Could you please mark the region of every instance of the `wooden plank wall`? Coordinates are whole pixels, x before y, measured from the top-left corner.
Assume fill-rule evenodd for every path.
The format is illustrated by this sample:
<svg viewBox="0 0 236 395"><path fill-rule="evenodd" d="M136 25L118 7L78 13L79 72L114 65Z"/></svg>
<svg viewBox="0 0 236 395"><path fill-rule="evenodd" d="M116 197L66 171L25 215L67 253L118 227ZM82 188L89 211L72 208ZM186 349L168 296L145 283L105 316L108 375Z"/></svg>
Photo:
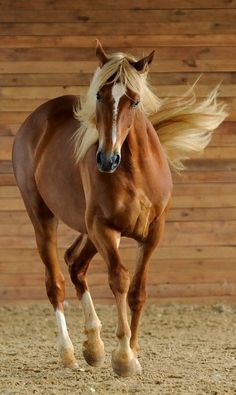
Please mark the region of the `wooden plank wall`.
<svg viewBox="0 0 236 395"><path fill-rule="evenodd" d="M98 36L108 51L127 51L139 56L156 48L156 57L151 70L151 80L159 96L178 96L203 73L197 91L198 97L204 97L212 87L222 81L221 96L231 107L231 116L216 133L211 144L202 157L197 157L188 162L188 169L180 176L174 175L175 185L173 203L168 218L164 240L154 258L150 270L148 292L151 301L183 300L191 301L210 300L236 300L236 151L235 121L236 117L236 0L138 0L120 0L116 2L112 0L40 0L34 1L22 0L8 1L0 0L0 229L0 297L2 302L45 298L44 279L44 269L36 250L32 227L28 219L12 173L11 150L13 139L19 125L36 106L50 98L67 93L84 94L97 64L94 54L94 39ZM105 266L98 256L93 262L89 277L93 296L100 301L110 301L112 296L108 287ZM122 252L127 266L133 269L135 256L135 244L127 239L122 245ZM64 250L74 238L74 233L63 225L60 227L59 246L61 260ZM74 297L75 293L71 284L67 280L67 297Z"/></svg>

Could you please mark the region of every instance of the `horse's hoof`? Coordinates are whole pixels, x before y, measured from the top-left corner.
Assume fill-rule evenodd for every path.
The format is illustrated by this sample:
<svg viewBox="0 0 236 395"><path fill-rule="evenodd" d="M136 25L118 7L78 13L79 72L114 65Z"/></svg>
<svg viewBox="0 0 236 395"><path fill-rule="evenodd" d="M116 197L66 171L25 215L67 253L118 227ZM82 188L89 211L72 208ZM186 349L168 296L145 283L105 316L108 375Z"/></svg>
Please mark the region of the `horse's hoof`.
<svg viewBox="0 0 236 395"><path fill-rule="evenodd" d="M131 376L137 374L141 374L142 372L142 368L138 360L135 356L134 353L131 358L127 357L120 358L116 355L116 351L114 351L112 355L112 367L115 373L120 376L125 377Z"/></svg>
<svg viewBox="0 0 236 395"><path fill-rule="evenodd" d="M63 365L65 368L74 369L78 369L79 367L79 365L76 359L72 360L74 361L70 360L72 361L63 361Z"/></svg>
<svg viewBox="0 0 236 395"><path fill-rule="evenodd" d="M85 341L83 346L84 346L83 350L83 354L84 358L88 364L94 367L98 367L102 365L105 357L104 346L103 342L99 343L98 344L94 343L91 344L86 341Z"/></svg>
<svg viewBox="0 0 236 395"><path fill-rule="evenodd" d="M77 361L72 350L65 350L61 351L61 358L63 366L67 368L74 369L78 369L79 366Z"/></svg>
<svg viewBox="0 0 236 395"><path fill-rule="evenodd" d="M73 346L71 347L59 347L59 350L61 359L63 366L69 368L74 369L78 368L78 363L76 359L74 354L74 350Z"/></svg>

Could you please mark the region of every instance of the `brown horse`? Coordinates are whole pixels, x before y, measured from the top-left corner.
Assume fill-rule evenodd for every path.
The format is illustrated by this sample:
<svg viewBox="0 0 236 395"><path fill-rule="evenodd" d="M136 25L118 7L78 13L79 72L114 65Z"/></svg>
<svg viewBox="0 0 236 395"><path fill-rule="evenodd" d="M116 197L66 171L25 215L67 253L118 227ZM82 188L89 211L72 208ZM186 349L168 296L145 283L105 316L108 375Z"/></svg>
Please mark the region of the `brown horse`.
<svg viewBox="0 0 236 395"><path fill-rule="evenodd" d="M116 300L118 315L117 339L118 345L112 356L112 367L117 374L124 376L140 372L141 368L137 358L138 342L138 330L141 313L146 297L146 282L148 263L163 233L166 213L172 190L172 180L168 160L177 170L182 167L181 159L188 157L188 152L204 148L209 142L212 131L222 122L226 115L223 105L216 103L216 89L202 103L197 103L191 90L179 100L166 99L162 102L151 90L147 82L148 67L152 60L154 52L140 60L126 54L118 53L108 57L98 41L96 52L100 64L94 76L85 99L81 100L76 96L64 96L51 100L37 108L24 122L16 137L13 150L13 162L15 175L28 213L33 224L39 253L46 269L46 283L47 295L55 310L59 335L59 349L63 364L68 367L77 367L72 343L68 333L63 309L64 295L64 280L59 264L57 252L57 227L59 219L81 233L65 254L65 259L84 312L87 339L84 343L83 355L90 365L99 366L104 358L104 346L100 336L101 324L95 311L86 280L86 273L91 260L98 251L108 266L109 284ZM131 282L129 272L122 261L118 248L122 236L134 238L139 244L139 256L135 272ZM131 311L131 325L127 317L127 300Z"/></svg>

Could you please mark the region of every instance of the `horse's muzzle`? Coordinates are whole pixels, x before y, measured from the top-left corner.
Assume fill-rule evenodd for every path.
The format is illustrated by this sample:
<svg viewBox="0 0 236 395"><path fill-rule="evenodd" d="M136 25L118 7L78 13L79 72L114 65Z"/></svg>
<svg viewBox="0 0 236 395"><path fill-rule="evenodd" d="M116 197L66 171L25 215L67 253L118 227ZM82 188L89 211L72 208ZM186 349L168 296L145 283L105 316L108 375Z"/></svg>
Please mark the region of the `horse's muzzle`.
<svg viewBox="0 0 236 395"><path fill-rule="evenodd" d="M97 152L96 161L97 159L97 164L99 171L104 172L110 172L110 173L115 171L119 165L121 160L121 157L119 153L108 153L102 150Z"/></svg>

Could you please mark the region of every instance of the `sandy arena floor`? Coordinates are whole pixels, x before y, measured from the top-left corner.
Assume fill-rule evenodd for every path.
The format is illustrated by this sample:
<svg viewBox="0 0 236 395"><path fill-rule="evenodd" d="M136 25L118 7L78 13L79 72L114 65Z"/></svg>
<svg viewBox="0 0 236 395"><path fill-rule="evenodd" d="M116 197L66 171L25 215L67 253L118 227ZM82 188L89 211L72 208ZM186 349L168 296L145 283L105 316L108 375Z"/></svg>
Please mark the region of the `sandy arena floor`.
<svg viewBox="0 0 236 395"><path fill-rule="evenodd" d="M80 365L80 370L71 370L61 367L58 358L55 342L56 327L53 313L49 304L41 304L21 307L8 306L0 308L1 358L1 369L0 394L8 395L13 394L56 394L91 394L146 394L159 395L180 394L210 395L236 394L236 308L222 305L193 307L189 306L147 307L144 313L140 341L141 348L140 355L140 361L143 367L143 375L129 378L120 378L113 373L110 364L110 355L116 344L114 333L116 322L116 311L114 306L101 306L96 309L103 324L102 334L106 349L106 358L103 368L93 368L87 365L82 357L81 347L84 336L83 330L81 309L75 305L69 305L66 312L69 330Z"/></svg>

